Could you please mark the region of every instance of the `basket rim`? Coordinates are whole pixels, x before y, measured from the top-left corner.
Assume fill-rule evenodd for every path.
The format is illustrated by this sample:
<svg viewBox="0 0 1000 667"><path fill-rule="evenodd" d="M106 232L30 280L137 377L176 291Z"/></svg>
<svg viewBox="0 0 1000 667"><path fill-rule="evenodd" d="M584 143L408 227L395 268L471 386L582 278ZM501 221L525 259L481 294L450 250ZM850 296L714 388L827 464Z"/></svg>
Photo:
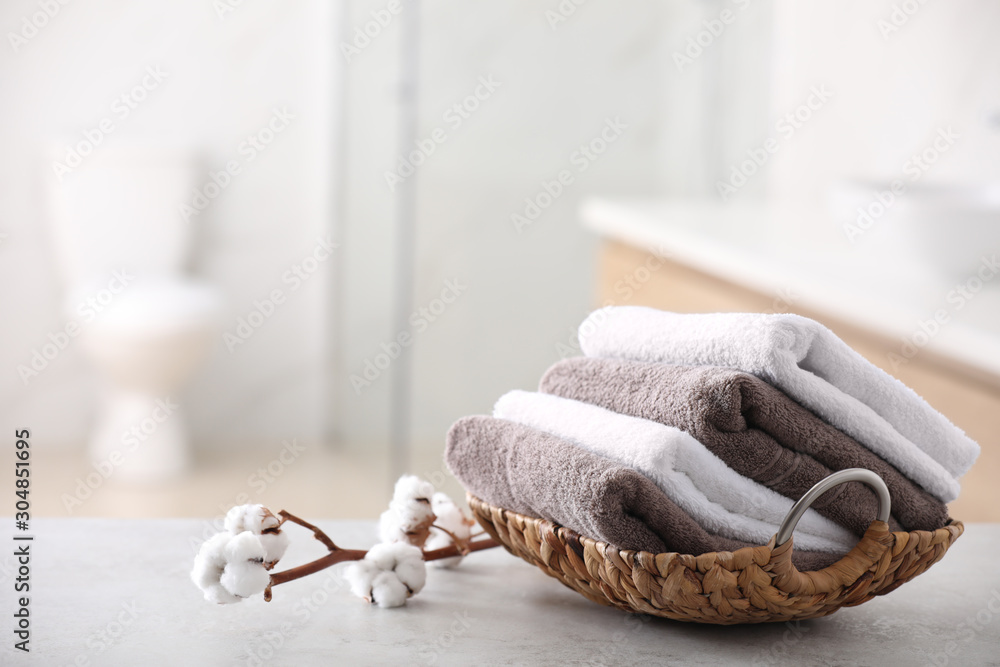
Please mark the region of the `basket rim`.
<svg viewBox="0 0 1000 667"><path fill-rule="evenodd" d="M766 545L743 547L734 551L706 552L702 554L685 554L677 552L653 552L621 549L600 540L582 535L567 527L549 520L522 514L487 502L467 491L467 499L476 516L499 514L508 522L512 516L517 524L533 524L541 540L555 539L572 548L582 560L585 552L594 551L606 560L653 564L654 571L666 572L677 562L703 573L717 564L731 571L741 570L753 564L774 575L775 586L791 595L826 593L853 584L889 554L897 557L912 540L925 547L941 543L951 544L964 533L964 522L952 518L947 525L932 531L890 531L887 522L874 520L855 546L837 561L820 570L800 571L792 564L791 558L794 536L780 546L775 546L775 534Z"/></svg>

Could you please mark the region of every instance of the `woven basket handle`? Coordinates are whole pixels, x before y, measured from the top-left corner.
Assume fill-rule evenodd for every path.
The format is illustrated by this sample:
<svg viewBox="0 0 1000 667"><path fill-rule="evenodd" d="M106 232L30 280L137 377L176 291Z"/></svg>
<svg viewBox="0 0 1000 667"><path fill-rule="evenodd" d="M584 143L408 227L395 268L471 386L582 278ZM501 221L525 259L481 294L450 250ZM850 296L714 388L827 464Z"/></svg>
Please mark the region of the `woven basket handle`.
<svg viewBox="0 0 1000 667"><path fill-rule="evenodd" d="M773 586L785 595L834 595L842 604L857 604L864 601L874 577L873 566L891 555L895 537L889 530L890 500L889 492L883 480L872 471L854 468L836 472L815 485L792 507L772 541L767 569L771 574ZM801 516L816 498L835 486L850 481L859 481L868 485L876 492L879 500L879 514L855 547L838 561L821 570L799 572L792 562L792 533Z"/></svg>
<svg viewBox="0 0 1000 667"><path fill-rule="evenodd" d="M781 523L775 537L775 547L781 546L790 539L794 530L802 516L817 498L829 490L846 482L856 481L864 483L873 489L878 496L879 504L877 520L888 523L891 507L889 490L880 476L870 470L859 468L852 468L835 472L816 484L795 503Z"/></svg>

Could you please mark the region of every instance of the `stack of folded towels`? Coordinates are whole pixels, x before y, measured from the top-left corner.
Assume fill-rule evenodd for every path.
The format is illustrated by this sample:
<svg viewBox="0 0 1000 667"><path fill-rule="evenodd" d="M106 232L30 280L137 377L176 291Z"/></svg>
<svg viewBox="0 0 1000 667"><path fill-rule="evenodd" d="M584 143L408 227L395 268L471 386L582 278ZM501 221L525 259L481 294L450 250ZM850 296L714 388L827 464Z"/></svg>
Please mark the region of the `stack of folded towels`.
<svg viewBox="0 0 1000 667"><path fill-rule="evenodd" d="M978 457L979 446L908 387L864 359L820 323L800 316L783 314L679 314L638 307L612 307L593 312L578 330L584 356L559 361L544 374L538 392L512 391L499 398L492 417L474 415L455 422L447 437L446 462L470 493L490 504L548 520L622 549L699 554L767 543L796 499L833 471L862 467L880 474L891 492L893 530L934 530L950 522L946 505L959 494L958 480ZM878 499L870 488L854 481L832 489L818 499L797 524L793 560L801 571L826 567L852 548L877 514Z"/></svg>

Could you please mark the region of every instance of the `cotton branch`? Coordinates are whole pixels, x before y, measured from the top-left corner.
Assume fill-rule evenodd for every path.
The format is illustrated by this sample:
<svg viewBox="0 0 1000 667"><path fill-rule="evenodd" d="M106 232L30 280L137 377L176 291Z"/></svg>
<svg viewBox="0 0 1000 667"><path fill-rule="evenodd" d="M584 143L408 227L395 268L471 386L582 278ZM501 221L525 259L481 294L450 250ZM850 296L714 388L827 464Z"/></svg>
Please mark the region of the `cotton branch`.
<svg viewBox="0 0 1000 667"><path fill-rule="evenodd" d="M264 592L264 601L271 601L271 587L310 575L339 563L364 559L367 554L366 550L343 549L339 547L318 527L297 517L282 509L279 513L282 524L286 522L296 523L312 531L315 538L321 542L329 549L329 553L313 561L270 575L270 582ZM498 546L500 544L491 538L467 542L460 539L454 544L441 548L423 552L423 561L430 561L467 555L473 552ZM442 528L445 532L454 537L450 532Z"/></svg>
<svg viewBox="0 0 1000 667"><path fill-rule="evenodd" d="M331 551L335 551L339 549L334 542L318 527L282 509L279 513L281 521L278 525L278 529L286 521L290 521L298 524L312 531L315 538L324 544Z"/></svg>

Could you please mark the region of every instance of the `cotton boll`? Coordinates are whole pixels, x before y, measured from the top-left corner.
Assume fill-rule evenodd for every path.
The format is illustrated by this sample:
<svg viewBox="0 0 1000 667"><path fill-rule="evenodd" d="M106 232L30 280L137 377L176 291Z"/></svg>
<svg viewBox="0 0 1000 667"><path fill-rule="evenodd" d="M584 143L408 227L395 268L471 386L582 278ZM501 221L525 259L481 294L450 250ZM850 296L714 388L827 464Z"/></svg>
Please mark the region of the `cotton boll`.
<svg viewBox="0 0 1000 667"><path fill-rule="evenodd" d="M194 561L193 569L190 574L191 579L199 589L205 590L219 581L224 567L220 567L215 563L199 554Z"/></svg>
<svg viewBox="0 0 1000 667"><path fill-rule="evenodd" d="M397 544L403 544L405 547L405 543L382 543L374 546L370 549L365 556L365 560L371 563L379 570L390 570L394 568L396 563L396 552L394 548Z"/></svg>
<svg viewBox="0 0 1000 667"><path fill-rule="evenodd" d="M239 602L242 598L235 596L224 588L220 583L227 563L226 549L233 537L230 533L219 533L203 543L195 559L191 575L193 582L202 590L207 601L220 604L229 604Z"/></svg>
<svg viewBox="0 0 1000 667"><path fill-rule="evenodd" d="M259 535L258 539L265 549L264 562L272 567L285 553L290 541L286 533L280 530L277 532L266 532Z"/></svg>
<svg viewBox="0 0 1000 667"><path fill-rule="evenodd" d="M225 565L225 557L224 550L232 536L227 533L218 533L202 544L195 558L191 578L198 587L204 589L213 584L218 582Z"/></svg>
<svg viewBox="0 0 1000 667"><path fill-rule="evenodd" d="M258 534L269 528L273 528L279 524L279 519L272 514L267 508L259 504L246 504L230 508L225 518L225 528L234 535L244 531L248 531Z"/></svg>
<svg viewBox="0 0 1000 667"><path fill-rule="evenodd" d="M416 557L411 557L398 561L394 571L399 580L403 583L412 595L420 592L424 586L426 581L426 565L420 556Z"/></svg>
<svg viewBox="0 0 1000 667"><path fill-rule="evenodd" d="M428 528L436 518L431 505L431 498L433 494L433 485L412 475L400 477L395 486L393 498L386 513L384 513L380 522L380 535L384 541L405 541L421 547L428 536Z"/></svg>
<svg viewBox="0 0 1000 667"><path fill-rule="evenodd" d="M430 536L423 546L425 550L430 551L447 547L455 544L450 536L442 531L433 528ZM462 555L453 557L436 559L430 562L431 565L438 568L453 568L459 565L463 559Z"/></svg>
<svg viewBox="0 0 1000 667"><path fill-rule="evenodd" d="M471 534L471 527L475 524L448 495L442 492L436 492L432 498L432 509L438 518L435 523L449 530L461 539L467 539Z"/></svg>
<svg viewBox="0 0 1000 667"><path fill-rule="evenodd" d="M193 581L200 586L204 583L211 583L213 571L217 569L221 572L225 562L224 550L232 536L227 533L219 533L202 543L194 562L194 567L191 574Z"/></svg>
<svg viewBox="0 0 1000 667"><path fill-rule="evenodd" d="M271 578L262 564L266 551L258 536L247 530L230 538L224 548L225 566L219 580L222 587L231 594L243 598L263 592Z"/></svg>
<svg viewBox="0 0 1000 667"><path fill-rule="evenodd" d="M399 562L409 559L418 559L422 561L422 553L420 549L411 545L399 542L401 543L388 543L378 544L372 547L366 554L365 559L372 562L381 570L393 570Z"/></svg>
<svg viewBox="0 0 1000 667"><path fill-rule="evenodd" d="M262 562L245 560L237 560L227 564L220 580L220 584L227 592L242 598L250 597L264 592L270 580L270 576L264 567Z"/></svg>
<svg viewBox="0 0 1000 667"><path fill-rule="evenodd" d="M435 521L436 517L429 505L419 504L415 501L409 501L408 507L391 506L391 510L396 513L398 524L395 541L403 541L418 547L422 547L428 536L430 527Z"/></svg>
<svg viewBox="0 0 1000 667"><path fill-rule="evenodd" d="M430 503L417 500L410 500L403 503L391 502L388 510L382 513L379 524L379 534L382 542L399 542L408 543L418 547L422 547L429 534L430 525L435 522L436 517L431 508Z"/></svg>
<svg viewBox="0 0 1000 667"><path fill-rule="evenodd" d="M225 527L231 534L236 535L243 532L249 532L258 536L265 550L264 561L270 568L284 555L289 543L289 537L279 529L273 530L281 521L262 505L247 504L231 508L227 513L225 520Z"/></svg>
<svg viewBox="0 0 1000 667"><path fill-rule="evenodd" d="M404 502L409 500L420 499L426 500L429 503L434 491L432 484L413 475L404 475L399 478L396 483L394 489L393 502Z"/></svg>
<svg viewBox="0 0 1000 667"><path fill-rule="evenodd" d="M383 607L396 607L405 604L407 597L423 589L426 579L426 570L420 549L406 543L380 543L371 548L363 560L350 564L344 573L353 593Z"/></svg>
<svg viewBox="0 0 1000 667"><path fill-rule="evenodd" d="M430 524L437 522L433 511L423 504L417 505L412 509L402 508L394 503L391 507L380 515L379 528L380 541L384 543L399 542L422 546L421 538L426 538Z"/></svg>
<svg viewBox="0 0 1000 667"><path fill-rule="evenodd" d="M362 559L362 560L352 562L344 569L344 577L348 583L353 594L371 602L372 583L375 577L381 570L371 561Z"/></svg>
<svg viewBox="0 0 1000 667"><path fill-rule="evenodd" d="M246 504L232 507L227 513L224 522L226 530L235 535L248 530L253 530L254 526L260 524L263 514L263 505Z"/></svg>
<svg viewBox="0 0 1000 667"><path fill-rule="evenodd" d="M204 590L204 596L207 601L219 604L232 604L242 602L243 598L232 594L226 590L220 584L216 584Z"/></svg>
<svg viewBox="0 0 1000 667"><path fill-rule="evenodd" d="M243 560L254 560L263 562L266 551L260 539L260 536L256 535L249 531L244 531L232 537L226 545L224 551L227 562L233 562Z"/></svg>
<svg viewBox="0 0 1000 667"><path fill-rule="evenodd" d="M406 587L413 593L419 592L424 586L426 579L426 569L421 549L405 543L378 544L370 550L365 558L375 564L382 571L394 571Z"/></svg>
<svg viewBox="0 0 1000 667"><path fill-rule="evenodd" d="M438 491L432 498L432 508L437 517L434 524L449 531L461 540L467 540L471 538L471 532L475 522L464 513L452 500L448 495ZM455 543L452 537L443 531L432 527L430 536L424 545L424 549L431 550L447 547ZM461 555L453 558L439 559L431 562L435 567L444 568L456 567L462 560Z"/></svg>
<svg viewBox="0 0 1000 667"><path fill-rule="evenodd" d="M423 555L421 549L404 543L398 543L391 545L391 550L395 557L397 563L408 561L417 560L422 562L422 557Z"/></svg>
<svg viewBox="0 0 1000 667"><path fill-rule="evenodd" d="M399 607L404 605L409 595L406 585L397 577L396 573L389 571L382 571L375 576L371 588L371 602L383 608Z"/></svg>
<svg viewBox="0 0 1000 667"><path fill-rule="evenodd" d="M387 543L408 541L406 534L402 527L400 516L395 509L391 508L380 514L379 527L379 534L381 542Z"/></svg>
<svg viewBox="0 0 1000 667"><path fill-rule="evenodd" d="M226 532L217 534L202 544L195 559L191 575L192 581L203 591L206 601L225 604L238 602L242 599L263 592L271 579L262 562L267 551L259 536L249 531L243 531L236 535Z"/></svg>

